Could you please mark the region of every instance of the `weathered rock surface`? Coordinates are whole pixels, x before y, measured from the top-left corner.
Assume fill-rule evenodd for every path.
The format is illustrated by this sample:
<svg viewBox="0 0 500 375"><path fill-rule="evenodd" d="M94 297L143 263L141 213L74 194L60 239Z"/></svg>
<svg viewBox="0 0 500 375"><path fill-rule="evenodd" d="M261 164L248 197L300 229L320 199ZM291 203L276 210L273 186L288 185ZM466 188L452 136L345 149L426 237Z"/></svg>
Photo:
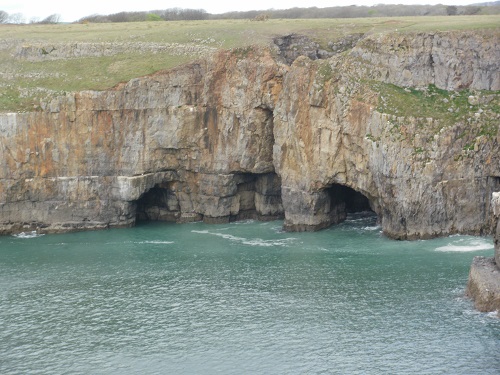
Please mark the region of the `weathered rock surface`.
<svg viewBox="0 0 500 375"><path fill-rule="evenodd" d="M493 223L494 230L493 234L494 234L495 258L496 265L500 265L500 191L492 194L492 207L494 218L494 225Z"/></svg>
<svg viewBox="0 0 500 375"><path fill-rule="evenodd" d="M280 197L275 188L280 185L279 177L273 174L272 150L273 144L273 111L283 73L267 51L255 50L243 58L237 54L222 52L214 58L132 81L108 91L70 94L52 101L40 112L0 115L0 153L3 161L0 167L0 233L38 228L43 231L55 231L132 225L136 219L139 200L143 218L146 211L159 211L156 217L183 220L227 221L245 211L245 217L275 218L284 215ZM165 199L143 197L154 188L161 191ZM143 208L148 201L153 202L151 207Z"/></svg>
<svg viewBox="0 0 500 375"><path fill-rule="evenodd" d="M492 206L495 221L494 226L495 227L494 234L495 254L494 258L479 257L475 257L471 266L466 294L473 299L476 309L484 312L497 311L500 317L500 225L500 192L493 193Z"/></svg>
<svg viewBox="0 0 500 375"><path fill-rule="evenodd" d="M379 54L369 41L364 40L347 56L338 56L319 62L300 57L294 62L284 80L283 88L274 112L274 162L277 174L282 177L282 197L285 210L285 227L296 230L314 230L342 220L332 188L338 185L347 186L367 197L373 210L379 215L384 232L394 238L407 239L423 238L453 233L481 234L490 232L489 196L500 187L500 141L498 113L492 114L492 132L485 136L481 130L485 125L481 122L472 122L465 118L457 118L449 122L438 119L388 114L379 111L380 95L364 83L371 80L400 84L397 72L403 72L411 61L412 76L419 77L418 86L434 84L448 89L450 73L445 68L453 53L463 53L455 48L436 50L433 66L426 60L431 52L422 47L431 46L438 39L442 45L454 46L468 37L468 33L458 35L444 34L440 35L418 34L410 36L386 35L377 39L381 45ZM477 54L471 53L464 62L465 66L480 66L480 57L498 67L498 62L493 62L483 51ZM396 57L386 59L386 50L400 42L399 37L407 41L407 47L397 51ZM457 83L465 81L469 71L450 66ZM478 85L495 82L498 68L494 68ZM477 35L473 34L467 45L482 48ZM490 34L485 34L485 44L487 51L492 51Z"/></svg>
<svg viewBox="0 0 500 375"><path fill-rule="evenodd" d="M299 56L305 56L312 60L322 59L326 59L335 55L349 50L353 48L359 40L363 38L364 34L360 33L354 33L352 34L348 34L339 39L333 41L329 41L327 49L322 49L318 43L313 41L305 35L291 34L274 38L273 42L277 49L276 53L278 61L291 65Z"/></svg>
<svg viewBox="0 0 500 375"><path fill-rule="evenodd" d="M137 219L221 222L246 217L273 218L285 216L285 227L290 230L316 230L344 220L347 211L371 208L378 214L385 234L397 238L422 238L453 233L491 233L490 193L500 188L499 117L495 109L500 96L476 90L498 90L499 59L498 32L374 35L360 40L352 51L319 61L299 56L291 66L279 63L268 50L255 48L216 53L213 57L175 69L140 78L103 92L80 92L55 99L35 113L0 114L0 233L5 234L23 230L59 231L133 225ZM453 116L452 120L386 112L380 104L384 99L372 83L422 87L433 84L442 89L474 89L471 109Z"/></svg>
<svg viewBox="0 0 500 375"><path fill-rule="evenodd" d="M500 59L500 51L498 47L498 31L491 31L479 33L472 32L450 33L400 34L384 35L374 35L361 40L351 53L380 74L385 81L400 86L425 86L429 84L434 84L442 89L451 90L468 88L483 90L500 90L500 72L497 67Z"/></svg>
<svg viewBox="0 0 500 375"><path fill-rule="evenodd" d="M500 311L500 269L498 268L494 258L478 257L480 256L474 258L473 262L471 266L467 288L467 295L471 297L474 301L475 308L482 312Z"/></svg>
<svg viewBox="0 0 500 375"><path fill-rule="evenodd" d="M274 45L277 46L277 51L278 59L282 62L290 65L300 56L306 56L312 60L328 58L334 55L333 51L328 52L320 48L319 44L309 39L307 36L295 34L289 34L291 35L282 36L274 38Z"/></svg>

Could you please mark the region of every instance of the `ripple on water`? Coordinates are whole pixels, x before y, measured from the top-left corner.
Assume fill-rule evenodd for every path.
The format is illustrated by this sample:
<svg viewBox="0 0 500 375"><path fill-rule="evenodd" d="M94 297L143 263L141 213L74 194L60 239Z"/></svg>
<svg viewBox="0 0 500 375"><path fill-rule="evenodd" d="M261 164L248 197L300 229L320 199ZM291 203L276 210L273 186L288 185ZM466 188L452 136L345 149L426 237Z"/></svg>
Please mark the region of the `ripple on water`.
<svg viewBox="0 0 500 375"><path fill-rule="evenodd" d="M156 374L232 373L386 374L497 374L500 361L500 320L473 310L471 302L462 296L469 266L474 255L492 252L488 239L466 236L417 242L391 241L379 234L374 219L354 216L354 220L318 233L285 233L276 230L283 222L247 222L234 225L148 225L130 229L47 236L24 241L0 239L0 373L48 373L107 374L135 373ZM449 246L461 247L459 251L449 250Z"/></svg>

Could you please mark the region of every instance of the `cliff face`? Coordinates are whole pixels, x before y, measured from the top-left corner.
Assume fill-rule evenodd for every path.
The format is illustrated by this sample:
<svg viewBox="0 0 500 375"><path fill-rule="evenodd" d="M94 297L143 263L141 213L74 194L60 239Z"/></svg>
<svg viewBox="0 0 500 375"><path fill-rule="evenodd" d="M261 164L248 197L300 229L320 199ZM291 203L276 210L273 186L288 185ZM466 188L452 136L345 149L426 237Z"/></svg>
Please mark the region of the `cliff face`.
<svg viewBox="0 0 500 375"><path fill-rule="evenodd" d="M500 192L493 193L492 203L492 207L494 218L494 228L493 232L494 236L495 256L494 255L496 265L500 270Z"/></svg>
<svg viewBox="0 0 500 375"><path fill-rule="evenodd" d="M390 106L392 84L423 87L432 84L444 89L468 87L498 89L498 48L493 48L491 35L484 35L484 44L479 42L479 35L438 35L418 34L410 36L391 35L363 40L349 55L334 57L325 62L313 62L305 58L297 59L286 76L283 89L275 110L275 136L274 159L276 170L282 179L282 189L287 228L304 230L315 229L337 222L343 218L336 191L338 185L350 187L367 197L373 210L379 215L385 233L396 238L422 238L450 233L483 233L488 231L489 211L489 196L500 185L499 120L498 111L488 114L467 113L473 108L478 111L478 106L469 105L478 97L470 96L463 104L468 111L450 117L433 111L426 117L415 117L410 107L417 114L426 106L442 100L444 113L454 113L453 96L441 97L435 92L402 89L392 96L401 96L403 103L395 109ZM468 52L454 47L462 42L477 49ZM459 60L467 68L459 69L451 62ZM493 64L489 69L483 69L484 64ZM498 94L490 99L498 102ZM484 45L486 51L476 52ZM481 77L475 81L468 77Z"/></svg>
<svg viewBox="0 0 500 375"><path fill-rule="evenodd" d="M283 214L279 195L279 178L272 173L273 121L272 110L281 86L281 72L268 52L248 50L245 56L222 52L211 59L129 82L105 92L82 92L53 100L42 112L4 115L0 117L0 150L3 162L0 171L0 232L5 233L38 227L50 231L130 225L138 218L186 220L227 220L232 216L249 214L272 218ZM147 192L156 187L155 197L148 197Z"/></svg>
<svg viewBox="0 0 500 375"><path fill-rule="evenodd" d="M482 33L472 32L450 33L428 33L373 36L365 38L352 50L351 55L359 58L380 76L385 81L400 86L424 86L432 83L445 90L454 90L467 88L481 90L500 90L500 73L498 69L498 62L500 55L498 48L498 31L487 31Z"/></svg>
<svg viewBox="0 0 500 375"><path fill-rule="evenodd" d="M268 50L251 48L219 53L209 59L128 82L108 91L70 94L52 101L40 112L0 115L0 234L37 228L44 232L132 225L137 219L220 222L236 218L273 218L285 216L285 227L291 230L315 230L343 220L347 210L372 208L379 216L384 232L396 238L419 238L451 233L481 233L490 232L490 193L500 187L498 94L479 90L500 90L498 33L388 35L361 39L352 51L314 62L301 56L290 66L279 63ZM421 116L424 106L435 101L443 101L434 116ZM398 99L414 104L407 107L398 105ZM442 91L464 89L472 90L465 93Z"/></svg>

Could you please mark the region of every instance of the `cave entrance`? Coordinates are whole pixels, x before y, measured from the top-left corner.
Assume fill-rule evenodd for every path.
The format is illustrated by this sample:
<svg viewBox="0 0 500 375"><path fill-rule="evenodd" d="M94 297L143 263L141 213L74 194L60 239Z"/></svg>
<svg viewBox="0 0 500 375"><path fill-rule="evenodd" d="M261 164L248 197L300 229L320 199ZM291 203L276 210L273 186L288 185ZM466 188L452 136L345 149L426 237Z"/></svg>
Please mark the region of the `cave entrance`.
<svg viewBox="0 0 500 375"><path fill-rule="evenodd" d="M326 190L329 200L329 206L332 224L340 223L346 219L348 214L359 213L365 213L372 216L375 212L369 199L361 193L347 186L338 184L334 184Z"/></svg>
<svg viewBox="0 0 500 375"><path fill-rule="evenodd" d="M282 219L284 215L281 194L281 179L274 173L255 174L251 173L237 173L232 175L230 180L218 179L216 175L214 180L206 179L204 183L208 186L205 190L187 189L185 183L180 181L170 181L157 184L141 195L135 203L135 212L136 222L151 221L161 221L182 222L202 220L213 223L248 219L269 220ZM206 213L212 211L220 215L212 215Z"/></svg>
<svg viewBox="0 0 500 375"><path fill-rule="evenodd" d="M137 200L136 213L136 221L177 221L180 215L180 210L179 203L174 186L175 184L171 182L157 184L146 192Z"/></svg>

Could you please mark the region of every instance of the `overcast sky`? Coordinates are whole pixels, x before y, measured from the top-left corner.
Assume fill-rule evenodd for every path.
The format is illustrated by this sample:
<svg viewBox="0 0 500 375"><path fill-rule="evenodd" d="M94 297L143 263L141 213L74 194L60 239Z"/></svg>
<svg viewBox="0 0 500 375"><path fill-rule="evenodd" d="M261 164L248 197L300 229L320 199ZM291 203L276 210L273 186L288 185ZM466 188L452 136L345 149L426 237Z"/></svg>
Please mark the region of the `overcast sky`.
<svg viewBox="0 0 500 375"><path fill-rule="evenodd" d="M391 4L432 4L465 5L481 1L479 0L441 0L437 1L429 0L397 0L393 1L347 0L330 1L326 0L310 0L306 1L292 0L219 1L215 0L210 1L192 0L79 0L75 1L65 0L0 0L0 9L10 14L17 13L22 13L28 22L35 17L41 19L55 13L60 14L63 22L71 22L92 14L110 14L122 11L143 11L165 9L177 7L181 8L204 9L210 13L221 13L229 11L260 10L271 9L285 9L295 7L323 7L347 5L366 5L370 6L378 3Z"/></svg>

